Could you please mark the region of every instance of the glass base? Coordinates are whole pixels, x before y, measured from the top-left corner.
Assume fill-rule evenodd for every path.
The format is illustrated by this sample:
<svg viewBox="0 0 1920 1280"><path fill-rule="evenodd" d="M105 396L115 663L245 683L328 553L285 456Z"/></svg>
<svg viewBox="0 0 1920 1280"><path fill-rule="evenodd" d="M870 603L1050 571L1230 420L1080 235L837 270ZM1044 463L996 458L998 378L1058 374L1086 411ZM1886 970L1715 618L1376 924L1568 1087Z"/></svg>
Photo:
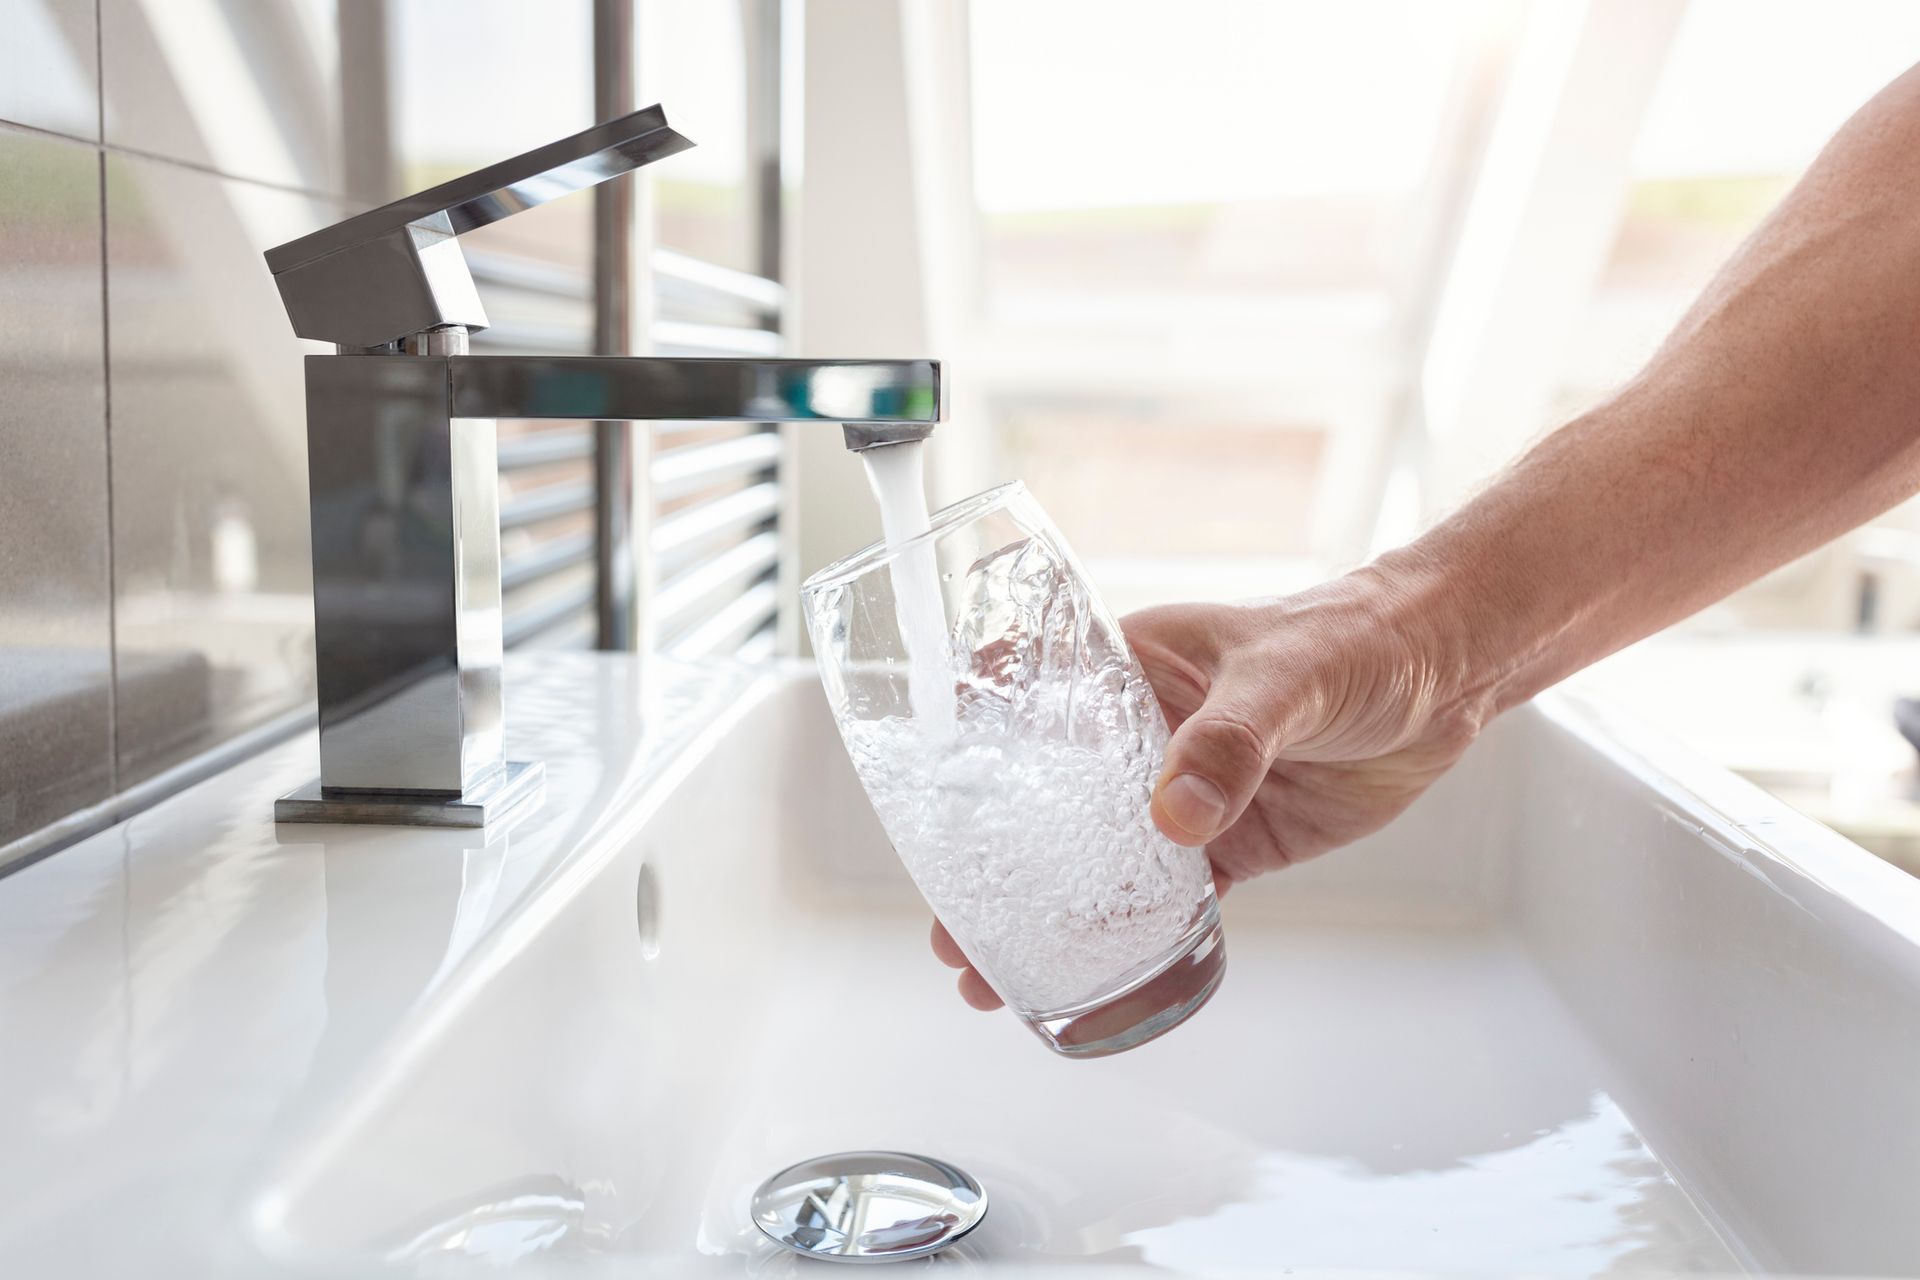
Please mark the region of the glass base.
<svg viewBox="0 0 1920 1280"><path fill-rule="evenodd" d="M1093 1058L1113 1055L1149 1042L1184 1022L1209 1001L1225 970L1225 948L1216 905L1210 904L1206 920L1191 934L1186 946L1162 967L1126 990L1097 1003L1049 1015L1021 1015L1029 1027L1056 1053L1073 1058Z"/></svg>

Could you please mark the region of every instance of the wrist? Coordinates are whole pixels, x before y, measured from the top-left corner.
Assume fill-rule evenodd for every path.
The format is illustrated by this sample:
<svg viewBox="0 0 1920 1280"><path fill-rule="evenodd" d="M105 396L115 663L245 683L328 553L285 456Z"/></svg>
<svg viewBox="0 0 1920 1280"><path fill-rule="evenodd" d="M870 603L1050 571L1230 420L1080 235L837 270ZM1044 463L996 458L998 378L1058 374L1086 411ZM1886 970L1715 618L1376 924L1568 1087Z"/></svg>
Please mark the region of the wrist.
<svg viewBox="0 0 1920 1280"><path fill-rule="evenodd" d="M1514 666L1503 658L1500 645L1486 630L1488 601L1460 562L1436 555L1418 542L1385 553L1351 574L1371 602L1371 623L1401 647L1425 684L1435 717L1461 719L1477 727L1510 704L1504 698Z"/></svg>

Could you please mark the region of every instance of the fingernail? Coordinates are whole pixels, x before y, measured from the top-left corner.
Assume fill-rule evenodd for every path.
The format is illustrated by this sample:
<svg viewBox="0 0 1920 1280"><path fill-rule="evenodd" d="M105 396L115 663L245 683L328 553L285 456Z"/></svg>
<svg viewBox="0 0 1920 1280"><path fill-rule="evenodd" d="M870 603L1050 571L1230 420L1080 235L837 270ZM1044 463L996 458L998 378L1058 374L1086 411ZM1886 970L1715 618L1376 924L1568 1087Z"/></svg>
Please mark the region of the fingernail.
<svg viewBox="0 0 1920 1280"><path fill-rule="evenodd" d="M1198 836L1209 837L1215 833L1226 817L1227 801L1221 790L1206 778L1193 774L1180 774L1165 784L1161 794L1162 806L1168 817L1184 830Z"/></svg>

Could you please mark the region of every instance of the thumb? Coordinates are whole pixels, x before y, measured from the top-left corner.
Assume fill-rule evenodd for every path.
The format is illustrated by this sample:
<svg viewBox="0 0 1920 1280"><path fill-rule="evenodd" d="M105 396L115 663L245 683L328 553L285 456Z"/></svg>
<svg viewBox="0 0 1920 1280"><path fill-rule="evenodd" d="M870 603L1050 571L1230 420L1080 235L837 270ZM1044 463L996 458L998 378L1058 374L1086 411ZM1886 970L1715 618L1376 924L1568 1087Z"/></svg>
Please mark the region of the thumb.
<svg viewBox="0 0 1920 1280"><path fill-rule="evenodd" d="M1272 718L1226 698L1212 697L1173 734L1151 808L1157 826L1175 843L1188 846L1206 844L1237 821L1254 796L1279 750L1279 734Z"/></svg>

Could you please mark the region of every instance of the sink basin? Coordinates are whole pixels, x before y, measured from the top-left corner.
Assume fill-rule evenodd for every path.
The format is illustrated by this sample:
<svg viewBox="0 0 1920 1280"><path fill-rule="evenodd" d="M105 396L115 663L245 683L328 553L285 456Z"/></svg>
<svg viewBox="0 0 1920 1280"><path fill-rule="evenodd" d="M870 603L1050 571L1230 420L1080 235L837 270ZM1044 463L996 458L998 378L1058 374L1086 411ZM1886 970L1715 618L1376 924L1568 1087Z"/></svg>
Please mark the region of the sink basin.
<svg viewBox="0 0 1920 1280"><path fill-rule="evenodd" d="M748 1223L748 1196L768 1173L821 1153L860 1148L912 1150L956 1163L987 1184L993 1205L984 1225L934 1264L982 1270L1276 1274L1321 1270L1544 1275L1764 1271L1902 1275L1920 1266L1920 946L1920 885L1738 780L1570 700L1547 699L1504 718L1413 811L1361 846L1233 891L1225 903L1229 969L1213 1004L1168 1038L1108 1060L1055 1058L1010 1016L969 1011L926 946L927 917L853 779L811 672L795 666L758 679L650 784L605 818L577 814L578 843L512 914L479 933L331 1095L278 1126L233 1204L250 1250L304 1272L483 1270L505 1263L569 1274L785 1275L818 1268L780 1253ZM571 803L562 759L546 812ZM511 865L518 833L506 831L496 864Z"/></svg>
<svg viewBox="0 0 1920 1280"><path fill-rule="evenodd" d="M1798 1273L1912 1275L1920 1255L1920 883L1742 781L1591 705L1553 696L1503 718L1436 789L1377 838L1227 896L1227 977L1211 1005L1163 1040L1106 1060L1056 1058L1010 1016L969 1011L926 946L926 917L850 773L811 670L799 666L686 668L600 654L510 658L509 749L548 764L545 796L487 833L272 824L271 800L312 777L314 738L288 742L0 882L0 1274L231 1277L517 1272L574 1276L793 1275L822 1266L781 1253L748 1224L748 1197L767 1174L829 1151L903 1148L955 1163L987 1184L992 1211L958 1246L925 1264L957 1271L1106 1275Z"/></svg>

